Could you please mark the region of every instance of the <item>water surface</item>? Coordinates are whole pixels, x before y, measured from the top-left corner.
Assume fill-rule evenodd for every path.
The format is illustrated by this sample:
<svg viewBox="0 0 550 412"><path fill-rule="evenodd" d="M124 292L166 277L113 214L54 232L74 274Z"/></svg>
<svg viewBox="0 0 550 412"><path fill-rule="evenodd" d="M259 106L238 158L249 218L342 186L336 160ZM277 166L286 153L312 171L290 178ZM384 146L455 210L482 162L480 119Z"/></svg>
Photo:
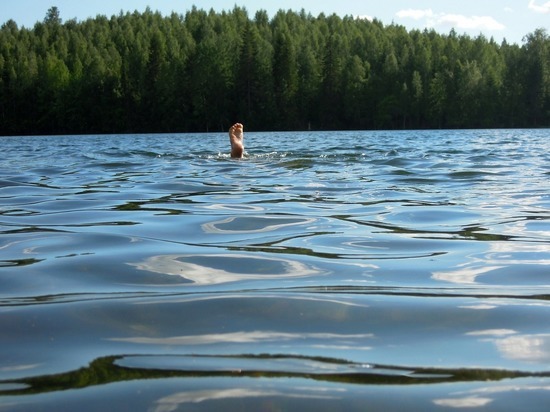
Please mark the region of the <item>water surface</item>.
<svg viewBox="0 0 550 412"><path fill-rule="evenodd" d="M0 137L4 155L0 162L0 408L12 410L215 410L316 410L418 409L546 410L550 395L550 138L549 130L246 133L247 158L230 160L226 134Z"/></svg>

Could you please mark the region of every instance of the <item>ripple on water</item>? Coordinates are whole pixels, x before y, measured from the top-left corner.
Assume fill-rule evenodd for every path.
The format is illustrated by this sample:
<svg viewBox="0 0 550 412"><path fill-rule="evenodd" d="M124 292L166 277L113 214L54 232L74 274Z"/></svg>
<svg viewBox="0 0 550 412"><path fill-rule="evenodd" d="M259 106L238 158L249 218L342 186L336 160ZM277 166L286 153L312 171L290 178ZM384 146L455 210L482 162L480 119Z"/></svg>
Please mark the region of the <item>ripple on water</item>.
<svg viewBox="0 0 550 412"><path fill-rule="evenodd" d="M206 233L216 233L220 234L227 233L255 233L268 232L299 225L308 225L313 223L317 220L314 218L288 217L272 216L236 216L223 219L219 221L206 223L201 226Z"/></svg>
<svg viewBox="0 0 550 412"><path fill-rule="evenodd" d="M199 285L210 285L247 280L283 280L289 278L298 278L321 275L322 271L305 263L287 258L282 258L233 253L234 254L184 255L161 255L151 257L142 262L130 264L140 270L167 275L178 276Z"/></svg>
<svg viewBox="0 0 550 412"><path fill-rule="evenodd" d="M6 156L0 159L0 328L4 363L0 363L0 404L14 410L60 409L106 410L116 403L137 409L173 410L189 406L210 409L344 409L397 409L413 398L412 409L488 407L498 411L517 404L527 410L547 410L550 349L548 270L550 266L548 172L548 131L450 131L257 133L247 133L247 158L237 161L229 158L226 134L107 136L1 138Z"/></svg>

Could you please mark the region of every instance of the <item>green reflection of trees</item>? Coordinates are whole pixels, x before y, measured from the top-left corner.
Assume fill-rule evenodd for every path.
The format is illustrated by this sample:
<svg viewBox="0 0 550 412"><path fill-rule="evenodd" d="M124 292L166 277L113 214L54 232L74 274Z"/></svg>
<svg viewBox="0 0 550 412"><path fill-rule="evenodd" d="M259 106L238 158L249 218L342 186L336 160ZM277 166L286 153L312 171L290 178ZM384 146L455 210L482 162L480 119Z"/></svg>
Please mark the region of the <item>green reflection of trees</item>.
<svg viewBox="0 0 550 412"><path fill-rule="evenodd" d="M462 368L456 369L434 368L410 368L372 364L366 365L358 364L341 359L317 357L263 354L259 355L241 355L219 356L202 355L184 356L190 358L216 358L234 361L236 368L232 370L214 370L154 369L122 367L116 364L117 360L139 356L109 356L96 359L87 367L59 374L25 378L17 380L0 381L0 385L16 384L14 389L0 390L0 396L12 395L29 395L83 388L119 382L156 379L179 378L241 377L256 378L296 378L347 384L378 385L404 385L449 383L483 381L497 381L505 379L532 377L550 377L550 372L527 372L498 369ZM329 366L343 366L349 368L344 372L339 373L296 372L274 371L269 368L270 362L283 359L300 360L325 364ZM265 369L240 369L238 360L265 360Z"/></svg>
<svg viewBox="0 0 550 412"><path fill-rule="evenodd" d="M497 234L486 233L487 229L479 226L468 226L458 230L441 231L431 230L412 229L387 223L383 223L376 221L362 221L346 215L338 215L332 217L334 218L360 225L382 229L395 234L412 234L421 235L422 238L429 239L433 237L434 239L441 240L441 235L448 235L450 239L464 239L482 241L509 241L514 239L513 236ZM432 236L437 235L437 237Z"/></svg>
<svg viewBox="0 0 550 412"><path fill-rule="evenodd" d="M168 203L173 201L168 198L160 198L162 199L141 202L137 202L131 201L124 204L118 205L114 207L114 210L126 212L131 211L139 211L162 212L158 214L175 215L185 214L186 212L178 209L162 207L153 207L152 205L161 203L163 204ZM177 200L180 203L189 203L191 202Z"/></svg>
<svg viewBox="0 0 550 412"><path fill-rule="evenodd" d="M0 261L0 267L17 266L26 266L38 263L44 260L44 259L27 258L25 259L3 260Z"/></svg>

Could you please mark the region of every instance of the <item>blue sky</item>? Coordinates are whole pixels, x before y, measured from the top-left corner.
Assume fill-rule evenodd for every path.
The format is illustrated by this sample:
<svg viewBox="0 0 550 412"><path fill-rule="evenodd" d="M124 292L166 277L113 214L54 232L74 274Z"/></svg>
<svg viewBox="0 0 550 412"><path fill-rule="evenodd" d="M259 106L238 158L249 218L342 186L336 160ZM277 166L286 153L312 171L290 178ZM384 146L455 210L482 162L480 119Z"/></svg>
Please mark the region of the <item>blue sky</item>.
<svg viewBox="0 0 550 412"><path fill-rule="evenodd" d="M13 18L20 26L32 28L35 22L43 20L50 6L58 6L63 20L75 18L79 21L100 14L110 16L121 11L143 11L148 6L165 14L173 12L184 13L191 8L193 4L199 8L208 10L212 8L216 11L231 10L236 5L246 7L251 18L258 9L265 9L271 18L279 9L304 10L316 16L320 13L359 16L367 18L376 17L385 24L395 23L403 25L409 29L418 28L432 28L446 34L453 28L460 34L465 33L475 37L482 32L488 38L492 37L499 42L504 38L510 43L522 44L522 37L538 28L545 28L550 32L550 0L379 0L262 0L198 0L194 1L178 0L20 0L12 1L2 0L0 4L0 25Z"/></svg>

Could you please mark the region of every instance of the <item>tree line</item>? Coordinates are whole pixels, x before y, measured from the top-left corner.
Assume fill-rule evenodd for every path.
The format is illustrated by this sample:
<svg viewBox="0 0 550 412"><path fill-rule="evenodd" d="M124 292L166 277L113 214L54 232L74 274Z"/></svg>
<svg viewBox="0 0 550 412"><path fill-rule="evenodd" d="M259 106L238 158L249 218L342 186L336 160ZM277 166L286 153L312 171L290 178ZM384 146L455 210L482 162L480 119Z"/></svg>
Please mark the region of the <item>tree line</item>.
<svg viewBox="0 0 550 412"><path fill-rule="evenodd" d="M230 11L205 11L194 7L186 13L164 16L151 10L63 22L57 7L51 7L43 22L37 22L32 29L20 28L11 20L0 27L0 135L149 132L225 131L232 122L239 121L256 130L544 127L550 126L550 37L544 28L525 36L522 45L496 42L483 36L458 35L453 29L449 34L440 34L432 30L406 30L403 26L334 15L313 16L305 12L280 11L270 19L266 11L258 11L252 19L244 8L236 7Z"/></svg>

